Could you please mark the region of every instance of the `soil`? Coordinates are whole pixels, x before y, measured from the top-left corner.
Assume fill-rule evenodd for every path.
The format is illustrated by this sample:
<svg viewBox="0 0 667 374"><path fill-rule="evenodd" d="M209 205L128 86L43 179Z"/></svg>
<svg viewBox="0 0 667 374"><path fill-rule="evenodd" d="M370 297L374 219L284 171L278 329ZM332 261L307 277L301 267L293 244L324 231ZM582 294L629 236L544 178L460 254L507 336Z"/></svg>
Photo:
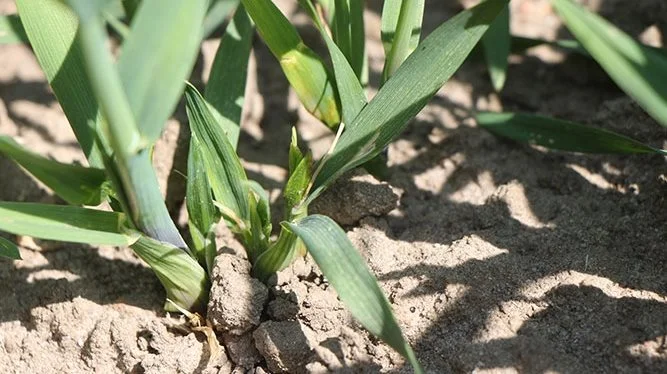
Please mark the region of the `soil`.
<svg viewBox="0 0 667 374"><path fill-rule="evenodd" d="M476 110L515 110L556 116L618 131L658 147L667 147L667 132L622 93L593 61L541 46L522 56L512 56L506 88L499 94L493 93L484 64L471 60L447 84L388 151L390 178L383 184L358 171L332 189L317 208L341 222L378 277L407 336L426 370L431 373L667 373L667 233L667 173L663 156L593 156L550 152L501 140L477 127L470 115ZM355 324L310 258L300 259L270 280L267 288L249 277L242 248L222 229L210 314L225 319L214 326L223 350L217 353L204 334L187 330L184 318L163 312L164 292L152 272L126 248L91 247L18 238L23 261L0 260L0 372L7 373L155 373L378 372L407 373L411 370L401 357ZM280 187L285 178L290 127L294 125L317 158L329 146L331 134L301 108L266 46L255 40L240 149L249 176L265 186L280 212ZM14 136L28 148L59 161L85 161L32 53L25 45L0 46L0 134ZM667 36L667 5L661 0L581 0L644 42L660 46ZM182 107L178 109L156 148L155 162L171 213L183 225L183 193L187 134ZM568 37L546 0L513 0L512 30L515 34L547 38ZM7 159L0 156L0 200L61 202ZM367 19L372 93L377 86L384 58L379 38L380 0L368 1ZM428 1L424 32L428 32L472 1ZM218 40L207 40L192 80L199 86L205 81ZM318 36L292 1L282 0L277 3L295 20L308 41ZM15 10L12 0L0 0L0 12L7 15Z"/></svg>

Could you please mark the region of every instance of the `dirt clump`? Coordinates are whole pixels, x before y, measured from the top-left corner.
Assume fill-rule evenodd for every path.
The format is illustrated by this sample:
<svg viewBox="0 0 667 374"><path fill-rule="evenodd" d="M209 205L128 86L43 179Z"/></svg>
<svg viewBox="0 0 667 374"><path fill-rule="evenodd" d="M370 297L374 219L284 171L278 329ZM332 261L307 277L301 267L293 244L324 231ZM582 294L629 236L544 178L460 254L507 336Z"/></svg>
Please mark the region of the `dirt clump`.
<svg viewBox="0 0 667 374"><path fill-rule="evenodd" d="M320 196L313 203L308 209L313 213L327 215L342 225L350 226L355 224L364 217L371 216L380 216L388 213L396 208L400 196L388 183L379 181L374 177L361 169L357 169L342 177L338 180Z"/></svg>
<svg viewBox="0 0 667 374"><path fill-rule="evenodd" d="M258 280L250 276L251 265L248 261L231 254L222 253L216 257L211 280L212 284L209 299L207 317L219 331L235 335L241 335L259 325L262 312L268 296L268 288Z"/></svg>

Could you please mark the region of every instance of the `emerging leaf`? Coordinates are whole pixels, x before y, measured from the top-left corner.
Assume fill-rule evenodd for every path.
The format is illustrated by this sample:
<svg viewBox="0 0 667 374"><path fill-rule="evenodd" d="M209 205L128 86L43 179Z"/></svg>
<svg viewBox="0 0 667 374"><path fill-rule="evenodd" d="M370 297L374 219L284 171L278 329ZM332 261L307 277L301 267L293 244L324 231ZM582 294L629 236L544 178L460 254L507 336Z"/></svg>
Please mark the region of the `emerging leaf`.
<svg viewBox="0 0 667 374"><path fill-rule="evenodd" d="M283 193L286 205L285 208L286 219L291 220L298 216L303 216L304 214L294 211L304 200L306 196L305 195L312 177L311 162L310 155L304 157L292 173L285 186ZM308 207L304 204L300 209L304 210Z"/></svg>

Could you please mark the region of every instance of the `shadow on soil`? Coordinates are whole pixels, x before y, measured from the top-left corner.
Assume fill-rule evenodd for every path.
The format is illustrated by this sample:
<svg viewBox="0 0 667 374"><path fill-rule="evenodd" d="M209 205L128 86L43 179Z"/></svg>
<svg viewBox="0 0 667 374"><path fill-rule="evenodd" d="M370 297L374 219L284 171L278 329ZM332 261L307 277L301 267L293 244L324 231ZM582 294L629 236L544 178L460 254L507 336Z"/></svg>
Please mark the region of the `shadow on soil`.
<svg viewBox="0 0 667 374"><path fill-rule="evenodd" d="M402 241L438 243L445 247L472 234L507 252L484 260L471 260L452 268L421 264L379 275L382 280L396 280L406 277L425 277L429 282L414 289L415 294L439 293L446 284L464 284L469 290L428 328L415 344L417 355L428 359L428 369L439 371L466 372L476 368L520 368L524 373L561 372L595 372L603 369L629 371L639 368L655 372L667 372L667 360L645 356L640 347L652 341L666 349L667 304L630 297L612 298L595 286L557 285L538 300L525 300L521 287L547 277L573 271L602 276L626 288L667 294L667 282L663 274L667 265L665 185L657 176L665 171L663 157L578 156L544 152L506 142L473 127L444 128L437 120L419 119L401 137L413 144L419 156L392 168L391 184L405 191L401 199L401 218L387 217L389 237ZM0 300L19 300L0 304L0 321L26 320L32 308L81 296L101 304L122 302L148 309L160 309L164 292L150 270L124 261L104 259L87 247L73 246L65 250L43 253L48 263L38 268L17 269L9 262L0 262L1 283L13 285L0 290ZM574 56L563 64L551 65L532 56L510 65L508 84L501 96L505 109L538 112L591 123L603 102L623 96L592 62ZM288 88L276 62L261 42L256 42L259 88L266 106L261 124L266 137L258 141L243 132L240 141L240 152L248 161L280 165L286 164L289 127L298 120L287 104ZM502 199L479 205L457 202L456 194L479 183L485 173L497 187L515 182L522 186L532 214L545 225L536 229L517 220ZM507 302L539 302L543 307L524 322L516 336L481 342L476 337L488 324L490 316ZM439 191L420 188L412 178L441 164L458 153L461 161ZM44 84L16 82L2 88L4 102L22 99L52 104L53 100ZM453 78L474 86L473 103L492 92L482 65L470 63ZM471 110L440 95L431 101L460 123L470 120ZM0 158L0 169L12 176L2 179L29 191L40 191L29 178ZM599 188L570 165L601 171L601 177L612 185L628 187L629 193ZM58 269L72 272L76 279L39 279L39 272ZM447 17L449 11L432 13L426 20L425 34ZM168 194L182 196L183 182L171 173ZM48 140L48 131L15 113L9 117L38 130ZM23 200L18 188L3 189L2 200ZM176 169L184 170L187 146L176 151ZM428 139L435 128L444 133L443 141L435 144ZM248 173L267 188L277 187L276 182ZM602 6L602 12L620 13L613 5ZM372 0L370 7L379 13L381 3ZM660 138L644 139L660 146L657 140L665 139L663 131ZM39 192L30 192L30 201L38 201ZM377 84L379 72L371 73L371 82ZM631 185L636 185L642 194L632 194ZM351 370L377 370L363 365ZM3 309L5 305L17 305L19 310ZM443 8L456 10L455 1ZM335 352L336 340L327 342ZM631 25L634 35L643 30ZM667 28L663 22L659 28L664 35ZM178 144L187 144L185 135ZM648 123L659 132L658 124Z"/></svg>

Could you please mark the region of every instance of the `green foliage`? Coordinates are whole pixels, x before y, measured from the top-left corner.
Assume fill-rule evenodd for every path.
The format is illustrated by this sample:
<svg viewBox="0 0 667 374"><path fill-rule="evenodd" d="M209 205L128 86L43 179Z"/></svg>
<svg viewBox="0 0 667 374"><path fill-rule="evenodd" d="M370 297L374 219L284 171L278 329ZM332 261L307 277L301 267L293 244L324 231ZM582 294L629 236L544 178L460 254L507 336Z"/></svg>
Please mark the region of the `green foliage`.
<svg viewBox="0 0 667 374"><path fill-rule="evenodd" d="M12 242L0 236L0 257L4 257L15 260L21 260L20 252L17 246Z"/></svg>
<svg viewBox="0 0 667 374"><path fill-rule="evenodd" d="M463 11L440 26L423 41L417 49L385 84L349 126L349 130L344 133L331 157L327 159L315 183L315 188L310 198L314 198L337 178L344 173L376 156L406 127L408 123L428 102L460 66L496 17L506 4L507 0L488 0L473 8Z"/></svg>
<svg viewBox="0 0 667 374"><path fill-rule="evenodd" d="M510 16L509 5L507 5L492 24L482 39L482 45L484 49L490 76L494 89L497 91L501 91L505 83L508 65L508 60L511 48L510 25Z"/></svg>
<svg viewBox="0 0 667 374"><path fill-rule="evenodd" d="M136 122L143 136L150 142L156 140L182 94L185 79L189 76L199 49L202 33L201 29L208 0L143 0L133 20L130 34L123 44L118 66L119 74Z"/></svg>
<svg viewBox="0 0 667 374"><path fill-rule="evenodd" d="M408 359L414 367L415 372L423 372L410 346L404 339L391 311L389 303L378 285L377 281L366 266L362 257L354 247L343 230L332 220L325 216L313 215L289 224L290 228L303 240L311 255L331 284L336 290L341 300L360 323L373 334L381 338Z"/></svg>
<svg viewBox="0 0 667 374"><path fill-rule="evenodd" d="M665 55L643 46L599 16L587 11L580 6L568 0L552 0L553 5L561 16L570 30L584 47L622 89L632 97L653 117L664 126L667 126L667 59Z"/></svg>
<svg viewBox="0 0 667 374"><path fill-rule="evenodd" d="M28 39L20 19L17 14L11 15L0 15L0 45L7 44L11 44L26 43Z"/></svg>
<svg viewBox="0 0 667 374"><path fill-rule="evenodd" d="M82 243L123 246L134 244L140 235L129 228L125 215L121 213L108 212L78 207L28 203L0 202L0 228L4 231L18 235L33 236L43 239Z"/></svg>
<svg viewBox="0 0 667 374"><path fill-rule="evenodd" d="M633 98L655 119L664 126L667 126L667 54L665 50L642 45L601 17L588 11L570 0L552 0L553 5L577 40L556 41L549 44L593 58L626 93ZM508 113L479 113L477 119L479 125L496 134L521 142L540 145L552 149L576 152L593 153L648 153L667 154L665 150L654 148L627 137L602 129L598 129L567 121L533 115ZM538 45L546 42L527 38L513 38L513 49L520 50Z"/></svg>
<svg viewBox="0 0 667 374"><path fill-rule="evenodd" d="M213 62L209 79L204 94L215 120L221 125L230 142L236 149L240 128L241 118L245 92L248 64L252 43L254 29L251 21L243 6L239 6L225 31ZM225 3L225 1L218 1L218 3Z"/></svg>
<svg viewBox="0 0 667 374"><path fill-rule="evenodd" d="M285 75L306 109L324 122L327 126L336 127L340 121L340 116L338 107L337 94L330 78L330 74L323 61L314 51L304 44L296 29L279 10L271 0L242 0L243 4L255 23L258 31L273 54L279 61Z"/></svg>
<svg viewBox="0 0 667 374"><path fill-rule="evenodd" d="M324 22L320 18L315 8L309 0L299 0L300 3L310 16L326 44L333 63L336 84L338 88L342 109L342 117L343 123L350 124L354 120L361 110L367 103L366 97L359 77L356 73L351 65L349 60L330 36L327 30Z"/></svg>
<svg viewBox="0 0 667 374"><path fill-rule="evenodd" d="M26 150L8 136L0 136L0 153L10 158L27 170L64 200L73 205L99 205L106 197L107 188L106 176L103 170L62 163L44 158Z"/></svg>
<svg viewBox="0 0 667 374"><path fill-rule="evenodd" d="M73 205L109 202L114 212L77 207L0 202L0 230L54 240L129 246L154 270L172 303L165 303L165 309L203 311L208 297L209 277L216 254L215 227L222 220L243 243L255 276L264 280L309 251L350 311L365 327L406 357L418 373L422 371L410 346L406 342L378 283L344 233L330 218L308 215L308 204L341 174L377 156L405 127L460 66L507 4L507 0L489 0L448 20L419 45L424 1L388 1L383 11L382 32L387 56L383 86L373 100L368 101L363 88L367 74L362 1L349 0L323 0L324 18L310 0L299 0L326 43L332 66L304 44L296 29L270 0L240 0L196 1L157 0L123 1L126 26L118 10L108 11L106 1L67 0L69 7L58 0L16 0L28 39L92 167L59 164L26 151L9 138L0 137L0 149ZM269 195L257 182L248 179L236 152L254 24L262 38L279 61L284 73L306 108L328 126L340 130L330 152L316 163L299 148L295 129L289 151L289 176L283 195L287 212L274 240ZM192 244L187 246L166 209L151 161L151 151L166 122L184 95L191 135L186 198ZM191 72L201 41L236 7L235 13L223 36L204 95L186 81ZM119 56L114 56L108 46L107 22L123 36ZM0 254L17 258L16 246L1 239Z"/></svg>
<svg viewBox="0 0 667 374"><path fill-rule="evenodd" d="M419 43L421 32L422 21L424 10L424 0L387 0L384 4L382 13L381 36L385 52L386 60L383 72L383 81L388 80L395 72L405 60L416 48Z"/></svg>
<svg viewBox="0 0 667 374"><path fill-rule="evenodd" d="M17 0L16 2L23 25L39 63L75 134L79 143L91 166L99 168L104 168L104 151L96 136L101 137L98 130L98 106L90 82L84 74L85 68L83 56L79 42L75 42L76 33L78 28L78 21L74 13L62 2L55 0L34 1L30 0Z"/></svg>
<svg viewBox="0 0 667 374"><path fill-rule="evenodd" d="M525 114L484 112L476 114L476 118L479 125L493 133L517 141L565 151L585 153L655 153L667 155L667 151L654 148L622 135L609 131L562 120L541 116Z"/></svg>

